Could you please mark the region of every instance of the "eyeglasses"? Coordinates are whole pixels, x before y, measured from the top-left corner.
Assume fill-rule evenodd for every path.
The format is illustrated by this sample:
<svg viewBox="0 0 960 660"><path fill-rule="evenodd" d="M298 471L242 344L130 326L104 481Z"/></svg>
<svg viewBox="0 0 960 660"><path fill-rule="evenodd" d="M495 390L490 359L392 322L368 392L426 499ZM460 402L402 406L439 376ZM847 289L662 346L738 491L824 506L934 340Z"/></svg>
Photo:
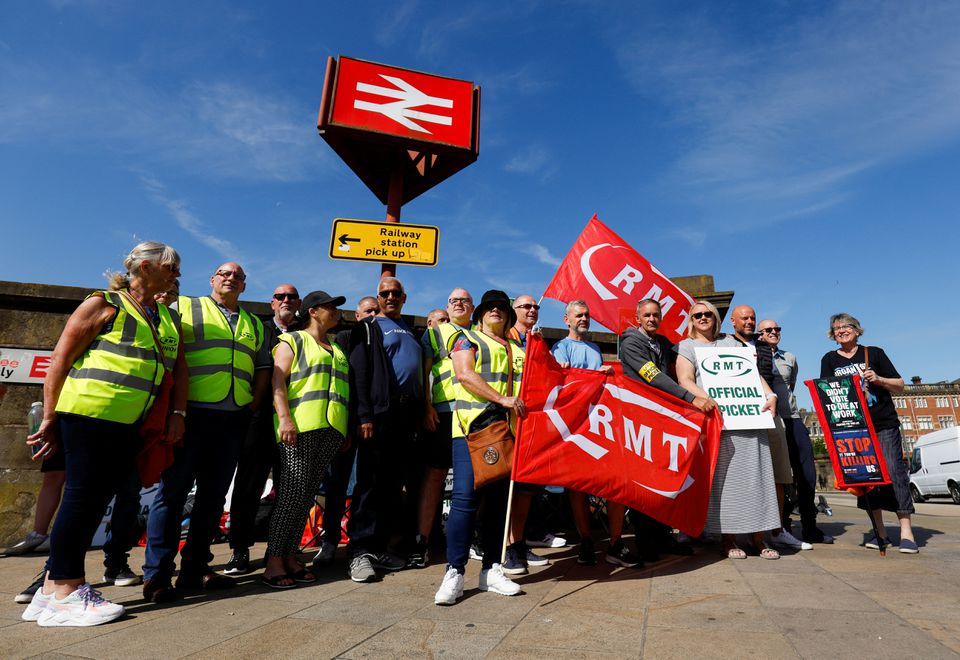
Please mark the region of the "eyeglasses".
<svg viewBox="0 0 960 660"><path fill-rule="evenodd" d="M460 298L448 298L448 304L452 305L463 304L463 305L472 304L472 299L460 297Z"/></svg>
<svg viewBox="0 0 960 660"><path fill-rule="evenodd" d="M223 279L236 279L240 281L245 281L245 276L242 272L238 271L228 271L220 270L216 271L215 275Z"/></svg>
<svg viewBox="0 0 960 660"><path fill-rule="evenodd" d="M853 325L847 324L832 327L834 332L851 330L850 331L855 329Z"/></svg>
<svg viewBox="0 0 960 660"><path fill-rule="evenodd" d="M698 312L691 314L692 318L698 320L704 318L713 318L714 316L712 312L707 311L705 312Z"/></svg>
<svg viewBox="0 0 960 660"><path fill-rule="evenodd" d="M761 334L766 333L781 333L782 329L781 327L770 327L762 329L759 331Z"/></svg>
<svg viewBox="0 0 960 660"><path fill-rule="evenodd" d="M273 293L273 298L278 301L290 300L293 301L301 299L298 294L290 293Z"/></svg>
<svg viewBox="0 0 960 660"><path fill-rule="evenodd" d="M540 305L531 303L524 304L514 305L515 309L533 310L537 311L540 309Z"/></svg>
<svg viewBox="0 0 960 660"><path fill-rule="evenodd" d="M400 290L392 289L378 292L378 296L382 298L387 299L392 298L399 299L405 294Z"/></svg>
<svg viewBox="0 0 960 660"><path fill-rule="evenodd" d="M170 273L176 277L179 277L181 274L178 264L170 263L165 264L160 264L163 268L167 269Z"/></svg>

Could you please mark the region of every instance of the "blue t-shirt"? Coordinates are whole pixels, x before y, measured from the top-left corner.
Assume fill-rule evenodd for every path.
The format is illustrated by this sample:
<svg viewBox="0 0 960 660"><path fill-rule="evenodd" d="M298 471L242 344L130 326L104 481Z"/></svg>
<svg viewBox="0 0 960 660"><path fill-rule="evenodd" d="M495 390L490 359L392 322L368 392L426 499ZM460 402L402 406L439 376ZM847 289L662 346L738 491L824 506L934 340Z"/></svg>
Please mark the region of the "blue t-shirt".
<svg viewBox="0 0 960 660"><path fill-rule="evenodd" d="M571 367L593 370L598 370L603 366L602 352L597 344L589 341L579 341L566 337L556 343L551 350L558 362L569 363Z"/></svg>
<svg viewBox="0 0 960 660"><path fill-rule="evenodd" d="M374 318L379 324L384 336L384 348L391 362L398 385L400 394L421 398L422 394L421 347L414 334L402 320L398 322L384 316L378 316Z"/></svg>

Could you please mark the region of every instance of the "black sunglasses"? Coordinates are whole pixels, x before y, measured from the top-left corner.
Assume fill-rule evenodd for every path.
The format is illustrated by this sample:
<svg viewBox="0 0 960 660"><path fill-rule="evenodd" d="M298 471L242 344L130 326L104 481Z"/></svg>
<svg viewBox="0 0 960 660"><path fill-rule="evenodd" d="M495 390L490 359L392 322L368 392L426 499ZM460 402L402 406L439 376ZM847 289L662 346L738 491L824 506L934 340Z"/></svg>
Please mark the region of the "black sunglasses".
<svg viewBox="0 0 960 660"><path fill-rule="evenodd" d="M707 311L705 312L697 312L692 314L692 318L696 319L700 319L705 317L712 318L714 316L712 312Z"/></svg>
<svg viewBox="0 0 960 660"><path fill-rule="evenodd" d="M286 293L273 293L273 298L278 301L289 300L298 300L300 299L298 294Z"/></svg>
<svg viewBox="0 0 960 660"><path fill-rule="evenodd" d="M527 303L525 304L520 304L515 306L515 309L521 309L528 310L532 309L535 310L540 310L540 305L536 304Z"/></svg>
<svg viewBox="0 0 960 660"><path fill-rule="evenodd" d="M782 329L781 327L770 327L760 330L760 333L779 333L783 330Z"/></svg>
<svg viewBox="0 0 960 660"><path fill-rule="evenodd" d="M378 292L378 296L385 299L392 298L399 299L404 295L403 291L399 290L386 290Z"/></svg>

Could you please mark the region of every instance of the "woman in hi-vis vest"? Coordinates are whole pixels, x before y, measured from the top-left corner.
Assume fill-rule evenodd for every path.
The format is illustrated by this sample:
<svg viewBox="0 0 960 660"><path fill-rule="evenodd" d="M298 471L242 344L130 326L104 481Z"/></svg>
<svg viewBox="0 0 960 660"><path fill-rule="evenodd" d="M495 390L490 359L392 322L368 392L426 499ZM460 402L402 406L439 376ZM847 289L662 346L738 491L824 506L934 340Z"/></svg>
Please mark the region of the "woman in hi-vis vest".
<svg viewBox="0 0 960 660"><path fill-rule="evenodd" d="M328 466L345 440L348 417L349 390L347 357L341 348L326 335L340 321L341 311L337 308L346 301L342 296L333 297L322 291L313 291L303 298L299 314L307 323L303 330L282 334L274 352L273 393L277 438L279 443L280 467L276 500L270 523L265 568L261 581L274 589L294 588L298 583L316 582L316 575L299 562L297 552L310 508Z"/></svg>
<svg viewBox="0 0 960 660"><path fill-rule="evenodd" d="M44 419L38 431L28 437L28 444L41 447L38 456L64 450L66 461L66 486L51 536L51 550L45 584L39 588L21 618L46 626L87 626L105 623L124 615L124 606L107 601L85 581L84 555L119 484L134 468L134 460L142 444L139 426L150 410L166 371L176 371L171 410L182 411L186 404L186 374L178 315L155 301L156 294L172 289L179 274L180 257L172 247L150 240L136 245L124 261L125 273L111 275L109 290L95 292L86 298L68 320L56 346L44 385ZM184 432L183 416L169 414L167 442L178 443Z"/></svg>

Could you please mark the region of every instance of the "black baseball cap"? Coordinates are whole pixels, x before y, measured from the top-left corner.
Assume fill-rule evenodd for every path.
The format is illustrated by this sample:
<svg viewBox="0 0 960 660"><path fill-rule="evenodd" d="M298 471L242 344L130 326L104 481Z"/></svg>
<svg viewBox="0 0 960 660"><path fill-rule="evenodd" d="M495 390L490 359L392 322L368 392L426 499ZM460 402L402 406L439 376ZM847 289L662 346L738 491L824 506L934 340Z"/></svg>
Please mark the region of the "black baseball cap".
<svg viewBox="0 0 960 660"><path fill-rule="evenodd" d="M344 304L347 299L343 296L332 296L326 292L321 290L317 290L309 293L302 300L301 305L301 309L306 310L322 305L332 303L338 307Z"/></svg>

